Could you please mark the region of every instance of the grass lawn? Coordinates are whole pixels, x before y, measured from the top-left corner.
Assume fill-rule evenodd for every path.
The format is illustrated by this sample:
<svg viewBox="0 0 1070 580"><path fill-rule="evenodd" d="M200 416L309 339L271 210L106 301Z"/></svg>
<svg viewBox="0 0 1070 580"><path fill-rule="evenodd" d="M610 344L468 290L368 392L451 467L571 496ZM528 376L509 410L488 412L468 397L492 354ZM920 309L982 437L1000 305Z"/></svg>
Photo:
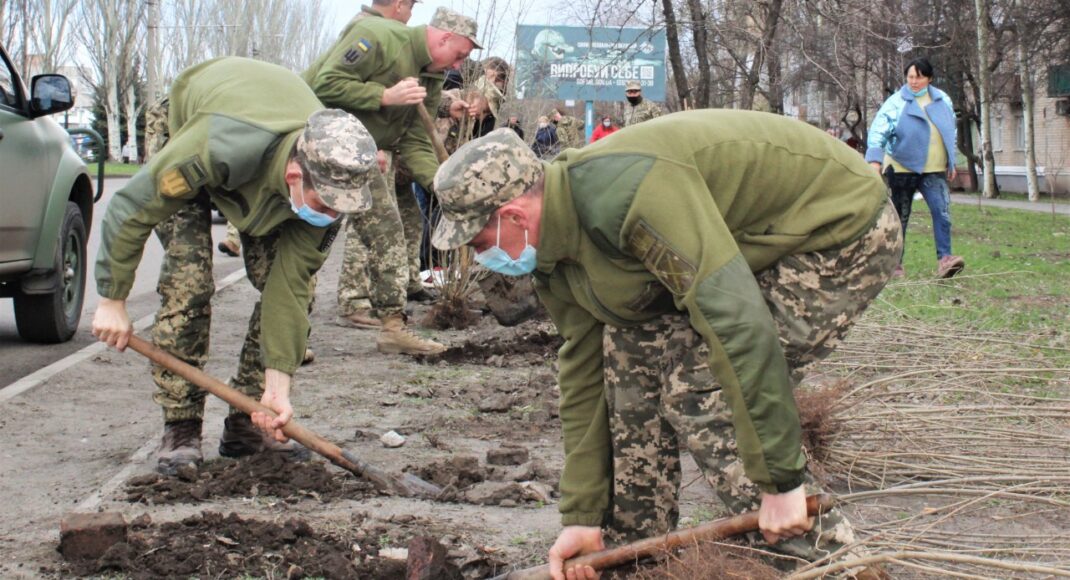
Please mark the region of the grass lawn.
<svg viewBox="0 0 1070 580"><path fill-rule="evenodd" d="M1061 205L1070 204L1070 197L1062 196L1057 196L1053 198L1048 192L1041 191L1039 200L1035 203L1039 206L1050 206L1053 202L1057 205ZM1003 191L997 199L1011 201L1028 201L1028 195L1024 193L1009 192ZM979 192L954 192L965 195L976 196L980 195Z"/></svg>
<svg viewBox="0 0 1070 580"><path fill-rule="evenodd" d="M105 176L133 176L141 167L140 165L132 164L105 162ZM96 163L88 163L90 175L96 176L98 167Z"/></svg>
<svg viewBox="0 0 1070 580"><path fill-rule="evenodd" d="M1070 216L999 208L987 209L965 204L952 204L952 251L966 260L966 270L950 280L935 280L936 261L931 218L924 201L915 201L907 235L904 261L907 277L892 281L878 300L912 318L953 326L962 330L1005 331L1035 335L1043 341L1046 336L1065 348L1070 326Z"/></svg>

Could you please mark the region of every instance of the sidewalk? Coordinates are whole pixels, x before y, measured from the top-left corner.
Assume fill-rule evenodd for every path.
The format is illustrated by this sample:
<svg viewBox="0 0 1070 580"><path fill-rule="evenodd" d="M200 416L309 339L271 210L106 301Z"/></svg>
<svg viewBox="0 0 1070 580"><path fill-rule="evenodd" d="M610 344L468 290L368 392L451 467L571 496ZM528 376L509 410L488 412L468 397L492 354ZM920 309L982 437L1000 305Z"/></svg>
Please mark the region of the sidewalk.
<svg viewBox="0 0 1070 580"><path fill-rule="evenodd" d="M977 205L980 198L980 205L984 207L990 207L1007 208L1038 212L1049 213L1053 213L1053 205L1049 198L1036 202L995 199L987 199L979 196L953 193L951 199L953 203ZM1070 215L1070 204L1064 203L1054 203L1054 213L1064 215Z"/></svg>

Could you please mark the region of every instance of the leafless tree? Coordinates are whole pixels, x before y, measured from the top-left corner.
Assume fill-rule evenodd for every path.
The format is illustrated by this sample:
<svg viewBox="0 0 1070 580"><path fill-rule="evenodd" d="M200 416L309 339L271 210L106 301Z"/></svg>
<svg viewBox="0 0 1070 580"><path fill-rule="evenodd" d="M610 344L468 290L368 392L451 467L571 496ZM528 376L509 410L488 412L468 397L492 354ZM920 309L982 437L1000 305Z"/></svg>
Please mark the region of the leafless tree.
<svg viewBox="0 0 1070 580"><path fill-rule="evenodd" d="M129 112L133 96L124 94L125 89L132 93L137 74L134 66L139 36L143 22L143 3L136 0L82 0L79 6L77 36L89 60L89 65L82 68L82 75L85 80L102 99L108 129L109 161L119 161L122 156L120 121L120 103L124 101ZM136 101L133 106L136 112Z"/></svg>

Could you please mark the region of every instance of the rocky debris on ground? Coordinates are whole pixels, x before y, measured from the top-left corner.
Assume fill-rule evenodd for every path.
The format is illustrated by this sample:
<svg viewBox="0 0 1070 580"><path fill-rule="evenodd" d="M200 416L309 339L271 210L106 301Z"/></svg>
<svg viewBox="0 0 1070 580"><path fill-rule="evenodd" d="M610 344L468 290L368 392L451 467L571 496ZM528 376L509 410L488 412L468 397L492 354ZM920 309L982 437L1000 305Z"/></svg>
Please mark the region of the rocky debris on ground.
<svg viewBox="0 0 1070 580"><path fill-rule="evenodd" d="M405 444L406 440L405 437L399 434L395 431L391 430L384 434L379 438L384 447L391 448L398 448Z"/></svg>
<svg viewBox="0 0 1070 580"><path fill-rule="evenodd" d="M486 460L487 464L492 465L506 466L513 465L520 465L528 461L529 457L529 453L526 448L517 446L504 446L500 448L489 450L486 455Z"/></svg>
<svg viewBox="0 0 1070 580"><path fill-rule="evenodd" d="M524 448L513 448L508 456L508 461L525 460L521 465L481 465L477 457L469 455L457 455L413 470L414 474L443 488L443 492L437 497L438 501L468 503L478 505L495 505L503 507L514 507L527 503L552 503L556 494L555 485L547 482L556 482L559 475L545 466L541 461L527 461L528 455Z"/></svg>
<svg viewBox="0 0 1070 580"><path fill-rule="evenodd" d="M155 504L196 503L222 498L245 497L273 497L288 501L296 501L307 498L323 501L338 499L358 499L379 494L371 484L347 473L331 469L323 462L316 460L303 463L290 462L278 454L264 453L237 460L222 458L206 462L198 469L181 470L174 478L154 473L132 477L126 484L126 500L135 503Z"/></svg>

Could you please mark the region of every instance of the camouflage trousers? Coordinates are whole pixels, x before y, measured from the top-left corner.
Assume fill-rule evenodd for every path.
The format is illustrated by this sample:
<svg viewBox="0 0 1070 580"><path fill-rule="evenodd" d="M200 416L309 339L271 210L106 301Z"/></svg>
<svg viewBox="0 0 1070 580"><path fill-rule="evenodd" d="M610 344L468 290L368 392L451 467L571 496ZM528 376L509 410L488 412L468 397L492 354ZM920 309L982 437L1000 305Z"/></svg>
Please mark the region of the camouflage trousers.
<svg viewBox="0 0 1070 580"><path fill-rule="evenodd" d="M401 313L406 302L407 293L421 290L419 278L419 248L422 226L419 208L413 194L402 195L395 192L395 167L392 154L388 153L388 165L384 178L375 180L370 187L373 199L372 207L365 212L347 216L345 224L346 235L342 265L337 292L339 308L343 317L361 310L374 308L378 316Z"/></svg>
<svg viewBox="0 0 1070 580"><path fill-rule="evenodd" d="M164 248L165 252L157 289L161 302L152 330L153 341L157 346L199 369L203 369L208 357L210 335L211 301L214 291L210 205L203 195L156 227L156 232ZM162 407L165 422L202 418L206 393L185 379L154 364L152 372L156 388L153 400ZM263 393L264 372L260 346L260 302L258 298L251 316L240 356L238 370L230 385L257 400ZM276 252L278 234L255 238L241 233L242 254L247 277L256 289L262 292ZM311 292L314 296L315 280L314 276L311 281ZM231 415L240 412L232 408Z"/></svg>
<svg viewBox="0 0 1070 580"><path fill-rule="evenodd" d="M240 233L238 229L232 224L228 220L226 228L226 241L229 242L235 246L240 248L241 244L240 237Z"/></svg>
<svg viewBox="0 0 1070 580"><path fill-rule="evenodd" d="M606 392L612 437L614 473L612 512L607 528L610 540L624 542L665 533L677 525L680 478L679 445L685 445L722 502L733 513L759 508L760 490L745 476L735 443L730 411L708 363L709 347L683 314L670 314L634 327L605 327L604 338ZM889 280L899 260L902 247L901 229L894 209L889 203L872 229L860 239L840 249L788 256L755 276L775 320L794 383L798 384L806 370L827 356ZM841 512L835 510L819 519L811 533L778 543L776 549L811 561L854 541L853 529ZM820 492L813 479L807 476L807 493Z"/></svg>

